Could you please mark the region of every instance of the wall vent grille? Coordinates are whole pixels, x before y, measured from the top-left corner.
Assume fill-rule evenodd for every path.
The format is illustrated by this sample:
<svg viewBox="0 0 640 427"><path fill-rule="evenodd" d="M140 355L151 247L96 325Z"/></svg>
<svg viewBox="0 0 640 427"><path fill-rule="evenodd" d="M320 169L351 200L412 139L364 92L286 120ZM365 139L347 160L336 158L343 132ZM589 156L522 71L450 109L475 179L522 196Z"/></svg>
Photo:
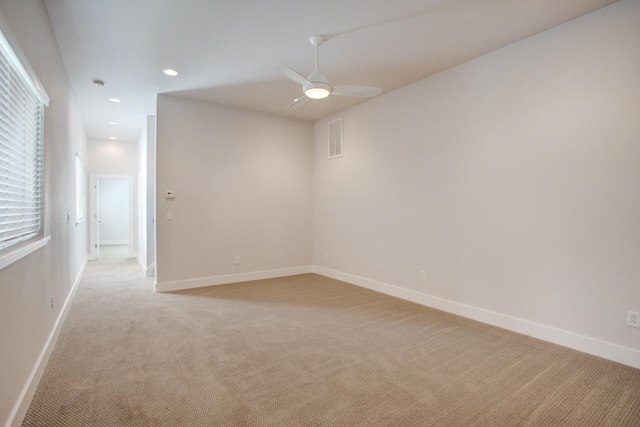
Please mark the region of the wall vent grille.
<svg viewBox="0 0 640 427"><path fill-rule="evenodd" d="M343 155L343 136L342 117L329 122L328 127L328 158L332 159L344 156Z"/></svg>

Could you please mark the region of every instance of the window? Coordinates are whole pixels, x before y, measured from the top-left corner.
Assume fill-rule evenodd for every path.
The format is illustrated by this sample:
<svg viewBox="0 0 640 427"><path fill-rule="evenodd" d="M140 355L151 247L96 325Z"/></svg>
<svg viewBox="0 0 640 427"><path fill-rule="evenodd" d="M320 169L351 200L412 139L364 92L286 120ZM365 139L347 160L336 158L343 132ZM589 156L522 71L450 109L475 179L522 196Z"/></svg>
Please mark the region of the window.
<svg viewBox="0 0 640 427"><path fill-rule="evenodd" d="M43 235L44 197L43 172L44 149L43 144L44 122L44 108L48 105L49 99L26 60L13 39L4 20L0 18L0 250ZM5 266L6 262L0 262L0 267ZM3 250L1 259L7 256ZM24 257L24 248L20 247Z"/></svg>
<svg viewBox="0 0 640 427"><path fill-rule="evenodd" d="M84 168L83 164L81 160L76 153L76 167L75 186L76 198L75 202L76 206L75 212L76 218L76 223L84 221L85 203L85 191L84 172Z"/></svg>

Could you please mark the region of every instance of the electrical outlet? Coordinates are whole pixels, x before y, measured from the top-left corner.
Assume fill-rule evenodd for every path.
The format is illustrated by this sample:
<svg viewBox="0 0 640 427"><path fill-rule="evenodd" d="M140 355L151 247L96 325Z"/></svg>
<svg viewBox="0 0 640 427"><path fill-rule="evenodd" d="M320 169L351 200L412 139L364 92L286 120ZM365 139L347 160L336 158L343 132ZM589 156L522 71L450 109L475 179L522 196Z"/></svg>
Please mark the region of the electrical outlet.
<svg viewBox="0 0 640 427"><path fill-rule="evenodd" d="M329 259L330 257L330 256L329 252L325 252L324 255L324 259Z"/></svg>
<svg viewBox="0 0 640 427"><path fill-rule="evenodd" d="M54 299L55 298L51 297L51 308L54 308Z"/></svg>
<svg viewBox="0 0 640 427"><path fill-rule="evenodd" d="M241 264L240 263L240 257L238 256L236 256L234 260L234 264L237 265Z"/></svg>
<svg viewBox="0 0 640 427"><path fill-rule="evenodd" d="M427 275L426 271L421 271L421 279L422 281L426 281L427 279Z"/></svg>
<svg viewBox="0 0 640 427"><path fill-rule="evenodd" d="M628 311L628 326L639 328L640 328L640 312Z"/></svg>

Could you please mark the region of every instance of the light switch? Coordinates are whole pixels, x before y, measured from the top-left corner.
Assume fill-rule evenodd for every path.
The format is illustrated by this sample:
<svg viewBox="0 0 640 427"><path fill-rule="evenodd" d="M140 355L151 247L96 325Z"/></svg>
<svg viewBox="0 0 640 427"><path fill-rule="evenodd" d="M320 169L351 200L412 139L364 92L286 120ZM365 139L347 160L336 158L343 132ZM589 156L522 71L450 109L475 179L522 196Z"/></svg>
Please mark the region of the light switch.
<svg viewBox="0 0 640 427"><path fill-rule="evenodd" d="M166 220L168 221L172 221L172 212L166 212Z"/></svg>

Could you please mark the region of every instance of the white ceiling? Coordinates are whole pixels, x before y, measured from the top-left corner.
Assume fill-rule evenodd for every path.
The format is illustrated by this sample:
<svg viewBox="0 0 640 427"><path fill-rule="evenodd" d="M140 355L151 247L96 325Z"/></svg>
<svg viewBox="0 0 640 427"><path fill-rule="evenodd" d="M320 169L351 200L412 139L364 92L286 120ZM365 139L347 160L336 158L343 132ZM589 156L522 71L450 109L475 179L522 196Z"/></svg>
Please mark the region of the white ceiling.
<svg viewBox="0 0 640 427"><path fill-rule="evenodd" d="M321 69L334 85L350 84L380 86L385 93L560 24L610 4L616 0L209 0L44 0L89 138L105 139L112 136L125 141L135 141L145 125L147 115L155 115L156 94L161 93L313 121L366 100L333 96L323 100L311 101L295 110L284 108L301 94L300 85L280 75L274 64L286 65L306 76L313 71L314 54L308 37L321 34L328 39L320 48ZM167 77L160 71L172 67L180 72L178 77ZM104 87L93 86L93 78L107 82ZM109 102L109 97L121 98L119 105ZM108 125L114 120L120 125Z"/></svg>

